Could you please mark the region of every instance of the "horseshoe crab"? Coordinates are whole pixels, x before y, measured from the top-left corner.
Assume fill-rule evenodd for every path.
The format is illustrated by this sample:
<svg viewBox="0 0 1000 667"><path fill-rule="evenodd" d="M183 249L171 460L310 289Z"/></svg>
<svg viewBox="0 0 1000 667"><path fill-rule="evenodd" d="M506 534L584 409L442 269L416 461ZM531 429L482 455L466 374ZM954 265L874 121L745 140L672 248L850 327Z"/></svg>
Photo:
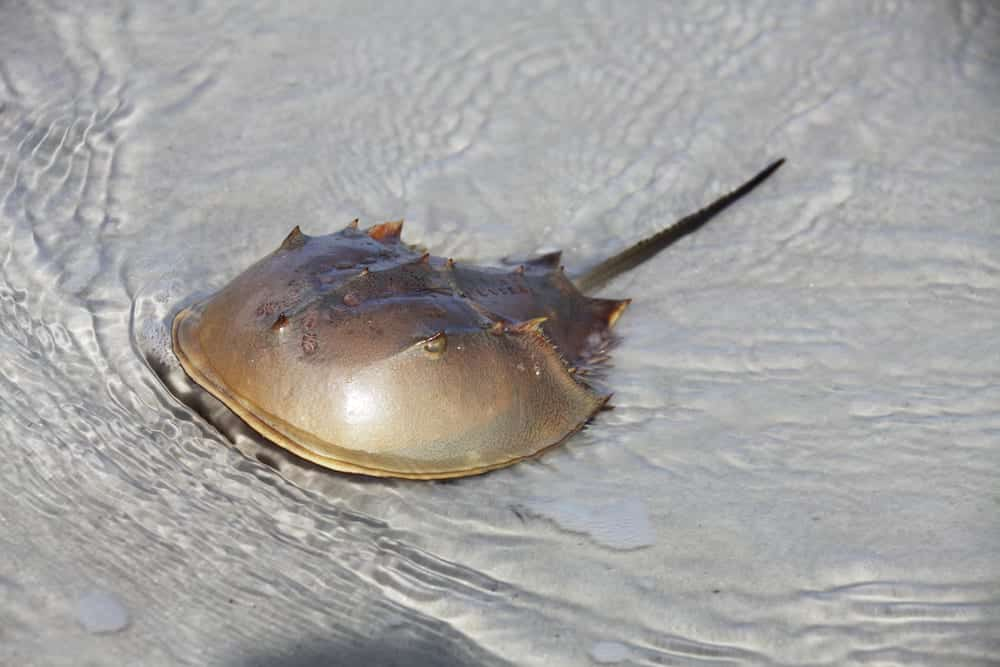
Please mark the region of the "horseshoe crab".
<svg viewBox="0 0 1000 667"><path fill-rule="evenodd" d="M605 361L612 327L631 301L585 297L696 229L765 180L784 162L779 159L732 193L608 259L572 282L561 268L559 252L521 262L513 269L470 266L423 252L401 241L402 222L386 222L361 231L356 220L337 233L312 237L295 227L276 250L257 262L212 297L179 312L172 323L173 348L187 374L268 439L302 457L329 469L366 475L426 479L474 475L522 461L564 441L588 422L609 399L589 385L585 374Z"/></svg>

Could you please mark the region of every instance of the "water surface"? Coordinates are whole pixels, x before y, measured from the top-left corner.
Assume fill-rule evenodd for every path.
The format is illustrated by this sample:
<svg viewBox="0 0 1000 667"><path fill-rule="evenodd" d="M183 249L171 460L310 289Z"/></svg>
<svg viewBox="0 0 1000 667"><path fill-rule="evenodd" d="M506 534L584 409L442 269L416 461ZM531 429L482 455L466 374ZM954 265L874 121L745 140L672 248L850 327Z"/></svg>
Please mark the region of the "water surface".
<svg viewBox="0 0 1000 667"><path fill-rule="evenodd" d="M0 11L0 618L0 664L60 665L581 664L788 665L983 665L1000 657L1000 337L1000 16L994 3L631 3L314 3L285 8L252 3L7 3ZM357 216L367 223L406 218L406 238L443 255L487 262L562 247L568 267L585 267L733 187L778 155L790 160L776 177L716 223L604 290L604 297L633 297L607 377L617 408L538 461L448 484L370 480L321 471L266 447L188 384L168 349L168 318L180 305L223 284L276 245L296 223L309 235L335 231Z"/></svg>

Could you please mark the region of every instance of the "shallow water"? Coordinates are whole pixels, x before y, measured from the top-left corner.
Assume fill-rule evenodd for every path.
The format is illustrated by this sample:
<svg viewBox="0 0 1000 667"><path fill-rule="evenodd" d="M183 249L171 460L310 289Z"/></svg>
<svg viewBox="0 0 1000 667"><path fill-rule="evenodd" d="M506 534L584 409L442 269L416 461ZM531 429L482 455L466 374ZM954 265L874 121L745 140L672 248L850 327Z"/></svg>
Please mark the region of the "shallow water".
<svg viewBox="0 0 1000 667"><path fill-rule="evenodd" d="M265 5L9 3L0 8L0 542L0 665L618 664L977 665L1000 661L1000 338L1000 11L987 3L684 3L490 4L490 9L444 3ZM607 377L617 407L542 459L479 477L444 483L371 480L321 471L268 447L184 380L168 348L168 318L180 305L223 284L280 242L294 224L319 235L360 216L367 223L406 217L405 237L443 255L485 261L563 247L568 268L583 267L717 196L781 154L790 160L775 178L707 228L604 290L605 297L633 297Z"/></svg>

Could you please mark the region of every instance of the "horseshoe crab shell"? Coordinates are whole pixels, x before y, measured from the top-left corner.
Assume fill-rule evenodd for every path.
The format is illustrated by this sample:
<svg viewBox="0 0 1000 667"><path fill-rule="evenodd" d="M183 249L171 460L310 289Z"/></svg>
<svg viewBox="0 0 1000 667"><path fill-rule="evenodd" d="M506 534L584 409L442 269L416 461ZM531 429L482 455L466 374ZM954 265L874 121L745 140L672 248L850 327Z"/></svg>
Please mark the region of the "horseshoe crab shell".
<svg viewBox="0 0 1000 667"><path fill-rule="evenodd" d="M320 465L340 471L370 475L426 479L473 475L512 464L558 444L581 428L608 400L583 381L580 370L601 362L611 339L610 330L630 301L588 298L564 275L557 252L525 262L513 270L470 266L422 253L400 240L402 222L382 223L362 232L355 222L333 234L311 237L294 228L277 250L257 262L212 297L179 312L173 323L173 347L186 373L272 442ZM768 176L780 161L724 200L601 264L580 282L592 288L640 262L695 228Z"/></svg>

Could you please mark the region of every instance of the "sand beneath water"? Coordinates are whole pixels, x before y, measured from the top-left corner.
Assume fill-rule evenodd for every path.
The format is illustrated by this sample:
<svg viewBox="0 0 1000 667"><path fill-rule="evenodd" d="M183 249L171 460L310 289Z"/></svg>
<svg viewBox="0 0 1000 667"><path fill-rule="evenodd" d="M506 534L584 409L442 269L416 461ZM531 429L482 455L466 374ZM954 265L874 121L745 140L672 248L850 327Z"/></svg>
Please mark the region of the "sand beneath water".
<svg viewBox="0 0 1000 667"><path fill-rule="evenodd" d="M681 3L275 3L3 3L0 13L0 665L895 665L983 665L1000 660L1000 212L1000 13L995 2L732 2ZM406 218L406 236L439 254L488 262L562 247L568 268L585 267L731 188L778 155L790 160L775 178L708 228L607 288L601 296L633 298L606 378L617 406L562 448L511 469L448 483L375 481L319 471L270 449L186 383L166 345L170 313L220 285L277 245L295 223L310 235L336 230L357 216L367 223Z"/></svg>

